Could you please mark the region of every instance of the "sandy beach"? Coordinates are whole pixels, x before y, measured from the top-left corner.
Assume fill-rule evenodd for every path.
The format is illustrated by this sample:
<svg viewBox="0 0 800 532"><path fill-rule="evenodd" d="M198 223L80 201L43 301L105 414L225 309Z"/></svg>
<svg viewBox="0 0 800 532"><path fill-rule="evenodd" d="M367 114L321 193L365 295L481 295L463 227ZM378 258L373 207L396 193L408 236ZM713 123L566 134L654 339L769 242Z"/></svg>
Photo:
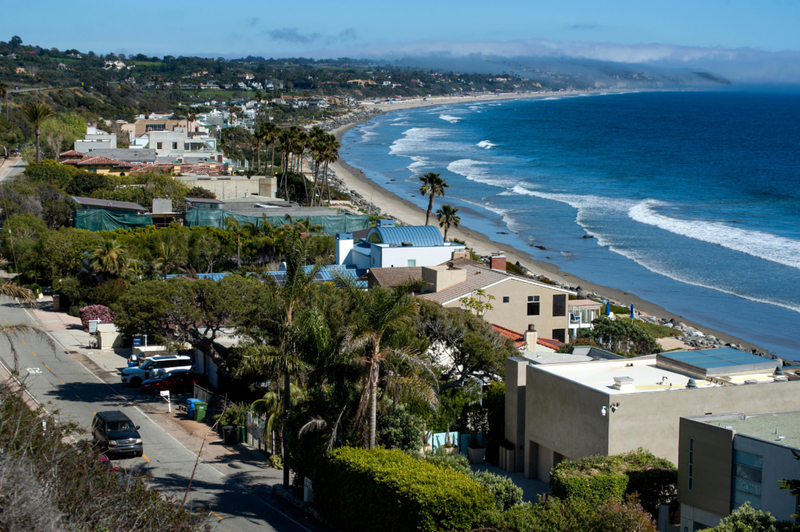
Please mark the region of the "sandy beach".
<svg viewBox="0 0 800 532"><path fill-rule="evenodd" d="M605 286L597 285L563 271L557 265L533 259L521 249L491 241L489 237L462 225L448 230L448 236L462 240L479 255L485 256L495 252L503 252L508 261L522 265L535 274L544 276L556 282L576 289L580 287L588 292L593 292L624 306L633 305L638 312L666 319L673 319L712 335L727 343L738 344L747 349L765 350L757 345L744 341L729 333L712 329L704 325L690 321L659 306L644 300L633 294ZM360 170L349 165L341 159L331 165L337 176L344 181L347 190L355 190L365 199L404 224L425 225L425 210L387 190L365 177ZM387 111L427 106L463 103L473 100L486 99L533 97L551 96L555 93L530 93L498 96L441 98L398 102L394 104L379 104L374 107ZM340 142L346 130L356 127L357 123L351 123L331 131ZM434 212L446 199L437 197L434 204Z"/></svg>

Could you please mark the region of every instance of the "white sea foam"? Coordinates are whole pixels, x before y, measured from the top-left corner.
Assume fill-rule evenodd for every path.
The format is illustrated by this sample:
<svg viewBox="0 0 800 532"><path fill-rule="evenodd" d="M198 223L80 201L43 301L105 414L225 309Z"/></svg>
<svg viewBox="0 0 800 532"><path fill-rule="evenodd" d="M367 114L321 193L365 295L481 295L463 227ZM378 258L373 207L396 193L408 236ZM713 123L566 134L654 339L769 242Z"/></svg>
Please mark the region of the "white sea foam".
<svg viewBox="0 0 800 532"><path fill-rule="evenodd" d="M429 150L436 142L441 142L439 139L446 137L448 132L444 130L433 128L411 128L404 132L402 137L394 141L390 148L389 153L394 155L417 156L420 152Z"/></svg>
<svg viewBox="0 0 800 532"><path fill-rule="evenodd" d="M629 217L638 222L658 227L675 234L718 245L759 258L794 268L800 269L800 241L762 232L738 228L724 223L695 220L683 220L658 213L655 208L662 203L653 201L644 201L629 209Z"/></svg>
<svg viewBox="0 0 800 532"><path fill-rule="evenodd" d="M451 123L456 123L462 119L461 117L458 117L450 115L443 114L438 117L441 119Z"/></svg>
<svg viewBox="0 0 800 532"><path fill-rule="evenodd" d="M497 145L488 140L485 140L478 143L477 142L477 146L486 149L491 149Z"/></svg>
<svg viewBox="0 0 800 532"><path fill-rule="evenodd" d="M464 176L469 180L489 185L501 187L505 188L511 185L510 183L494 176L488 171L487 167L489 164L488 162L478 161L471 159L461 159L451 162L447 167L448 171Z"/></svg>
<svg viewBox="0 0 800 532"><path fill-rule="evenodd" d="M543 98L539 101L550 101L559 100L562 98L556 97L546 97L548 98Z"/></svg>
<svg viewBox="0 0 800 532"><path fill-rule="evenodd" d="M427 158L419 156L412 156L411 158L414 162L407 166L408 169L415 173L422 173L422 171L433 166Z"/></svg>

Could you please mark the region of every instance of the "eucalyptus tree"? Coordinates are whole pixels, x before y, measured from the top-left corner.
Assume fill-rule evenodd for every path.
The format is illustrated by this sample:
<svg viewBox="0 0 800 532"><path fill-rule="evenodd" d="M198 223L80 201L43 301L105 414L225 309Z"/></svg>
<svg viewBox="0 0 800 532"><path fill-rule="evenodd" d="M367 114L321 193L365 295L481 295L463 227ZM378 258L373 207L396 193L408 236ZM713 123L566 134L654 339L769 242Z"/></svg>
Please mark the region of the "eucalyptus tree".
<svg viewBox="0 0 800 532"><path fill-rule="evenodd" d="M444 204L441 208L437 210L436 214L439 221L439 226L444 228L444 234L443 238L446 242L448 230L451 226L458 227L461 220L457 213L459 209L450 205Z"/></svg>
<svg viewBox="0 0 800 532"><path fill-rule="evenodd" d="M441 173L430 172L418 178L422 183L420 190L420 194L429 196L429 202L426 214L426 220L425 225L428 225L433 206L434 198L436 196L445 196L445 188L449 188L449 186L445 180L441 178Z"/></svg>
<svg viewBox="0 0 800 532"><path fill-rule="evenodd" d="M39 101L33 101L27 103L22 106L22 110L26 120L33 126L36 139L36 163L39 164L40 160L40 129L43 122L56 114L49 105Z"/></svg>

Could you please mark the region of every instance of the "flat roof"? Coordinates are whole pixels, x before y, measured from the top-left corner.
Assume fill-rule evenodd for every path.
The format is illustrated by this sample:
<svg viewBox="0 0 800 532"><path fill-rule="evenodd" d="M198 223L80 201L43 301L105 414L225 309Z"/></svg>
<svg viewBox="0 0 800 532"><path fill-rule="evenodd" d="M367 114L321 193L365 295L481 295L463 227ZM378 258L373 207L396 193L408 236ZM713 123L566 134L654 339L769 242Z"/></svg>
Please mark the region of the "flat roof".
<svg viewBox="0 0 800 532"><path fill-rule="evenodd" d="M777 367L782 365L781 361L759 356L732 348L718 348L687 351L683 351L664 353L657 356L660 365L687 372L702 378L738 375L749 373L760 373L772 371Z"/></svg>
<svg viewBox="0 0 800 532"><path fill-rule="evenodd" d="M657 366L657 360L655 355L627 359L563 364L551 364L534 366L538 369L578 383L589 388L613 395L633 393L652 392L659 392L685 389L691 376L684 373ZM719 386L719 385L703 379L694 378L698 388ZM625 377L633 379L621 389L615 389L615 379Z"/></svg>
<svg viewBox="0 0 800 532"><path fill-rule="evenodd" d="M710 419L692 418L710 425L716 425L734 431L738 434L760 439L779 445L800 449L800 412L788 412L786 413L771 413L752 415L744 415L740 414Z"/></svg>

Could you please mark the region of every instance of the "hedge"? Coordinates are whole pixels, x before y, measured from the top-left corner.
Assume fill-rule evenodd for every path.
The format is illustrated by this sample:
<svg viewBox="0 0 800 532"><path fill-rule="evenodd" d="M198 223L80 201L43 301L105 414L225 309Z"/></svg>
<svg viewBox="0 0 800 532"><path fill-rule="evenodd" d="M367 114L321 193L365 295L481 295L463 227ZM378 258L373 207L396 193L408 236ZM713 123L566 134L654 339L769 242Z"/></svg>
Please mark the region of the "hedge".
<svg viewBox="0 0 800 532"><path fill-rule="evenodd" d="M487 512L494 508L494 498L480 485L465 475L412 457L398 450L375 449L371 450L344 447L332 451L317 472L313 481L315 502L321 515L340 531L379 530L389 532L418 531L446 531L469 530Z"/></svg>
<svg viewBox="0 0 800 532"><path fill-rule="evenodd" d="M660 503L668 503L676 499L677 471L674 465L667 460L655 456L647 450L639 449L627 453L609 456L594 456L574 461L564 461L550 471L550 487L552 495L561 498L578 498L599 503L614 498L622 500L624 495L636 493L643 507L654 516Z"/></svg>

